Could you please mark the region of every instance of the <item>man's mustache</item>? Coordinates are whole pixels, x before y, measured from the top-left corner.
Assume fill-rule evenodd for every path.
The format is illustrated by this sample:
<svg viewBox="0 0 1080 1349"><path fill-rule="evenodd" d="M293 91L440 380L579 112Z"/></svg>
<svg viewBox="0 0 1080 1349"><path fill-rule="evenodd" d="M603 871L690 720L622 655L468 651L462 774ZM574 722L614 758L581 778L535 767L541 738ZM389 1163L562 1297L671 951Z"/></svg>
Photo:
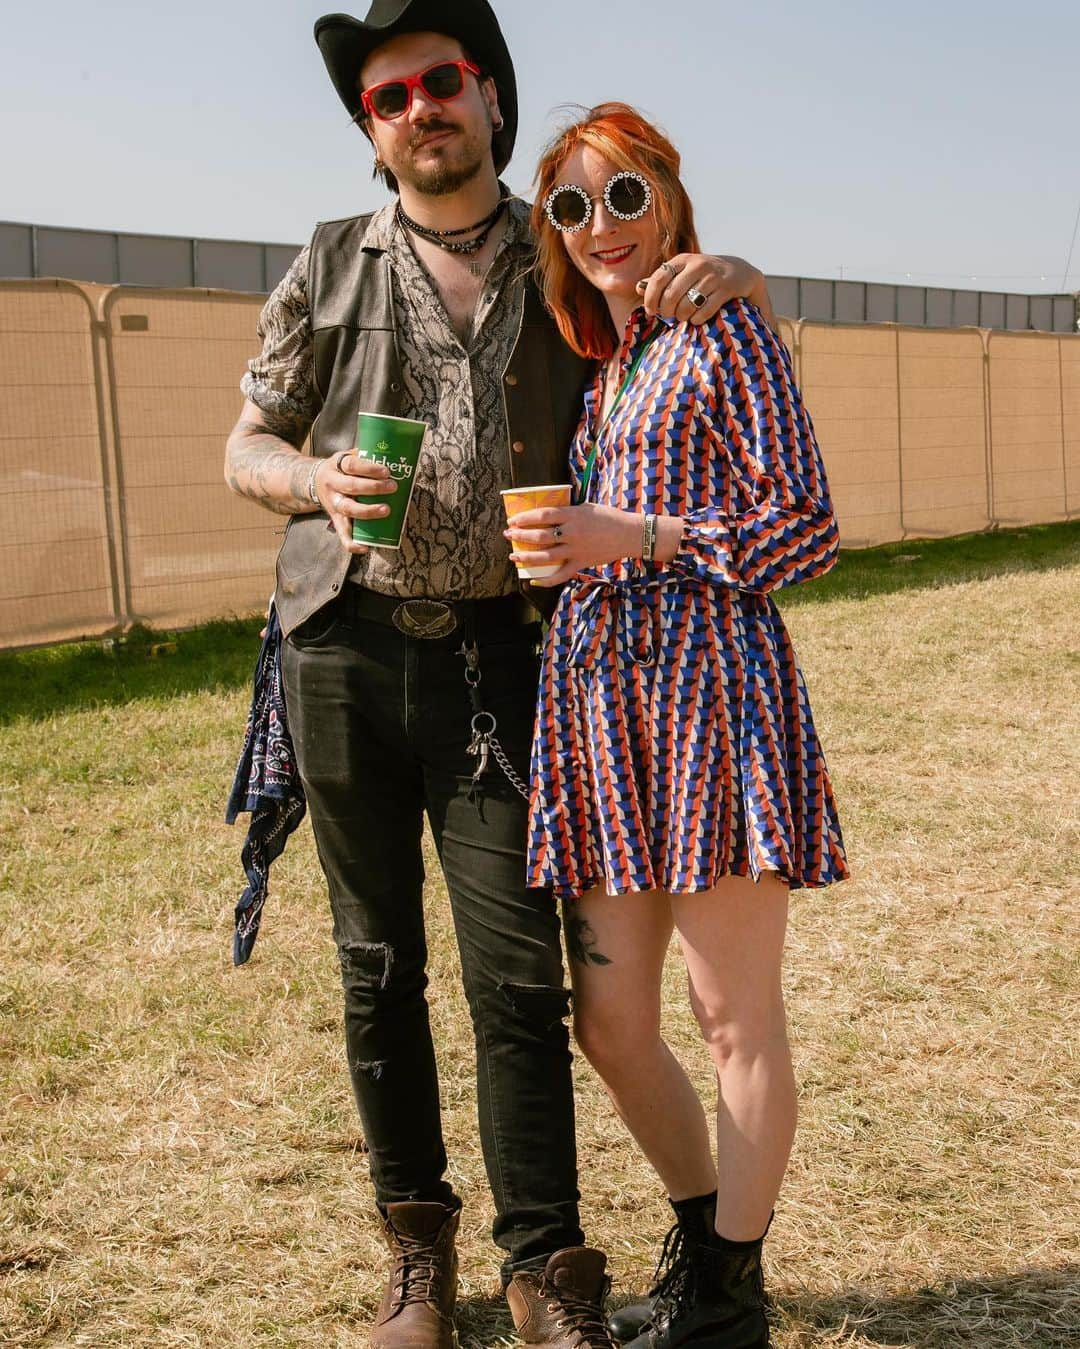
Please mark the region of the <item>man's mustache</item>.
<svg viewBox="0 0 1080 1349"><path fill-rule="evenodd" d="M459 129L455 124L439 119L434 119L421 125L410 139L408 149L415 150L423 141L436 132L445 131L453 132Z"/></svg>

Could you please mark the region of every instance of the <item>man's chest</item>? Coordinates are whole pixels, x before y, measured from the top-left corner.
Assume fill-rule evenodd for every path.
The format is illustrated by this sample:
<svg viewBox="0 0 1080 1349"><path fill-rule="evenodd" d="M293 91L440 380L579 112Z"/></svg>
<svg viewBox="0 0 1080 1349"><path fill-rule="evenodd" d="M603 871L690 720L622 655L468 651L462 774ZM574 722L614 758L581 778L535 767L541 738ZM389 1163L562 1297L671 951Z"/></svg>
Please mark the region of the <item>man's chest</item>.
<svg viewBox="0 0 1080 1349"><path fill-rule="evenodd" d="M464 347L469 341L473 330L474 320L484 278L470 275L465 269L459 267L452 270L448 269L442 275L435 273L432 277L435 293L454 334Z"/></svg>
<svg viewBox="0 0 1080 1349"><path fill-rule="evenodd" d="M411 256L399 251L397 262L406 282L413 294L423 296L420 302L431 322L447 328L461 348L469 348L500 288L494 281L493 271L503 272L504 266L491 267L496 251L496 241L490 238L477 254L454 254L424 240L412 240Z"/></svg>

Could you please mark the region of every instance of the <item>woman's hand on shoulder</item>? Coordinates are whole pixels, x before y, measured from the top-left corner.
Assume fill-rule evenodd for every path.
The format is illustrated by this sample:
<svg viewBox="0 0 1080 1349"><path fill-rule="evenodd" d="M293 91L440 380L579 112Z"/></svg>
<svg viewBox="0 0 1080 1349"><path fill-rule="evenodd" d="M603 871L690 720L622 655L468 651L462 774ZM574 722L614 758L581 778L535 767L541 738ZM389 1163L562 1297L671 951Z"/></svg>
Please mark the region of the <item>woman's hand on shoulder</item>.
<svg viewBox="0 0 1080 1349"><path fill-rule="evenodd" d="M715 317L721 308L735 298L743 297L756 304L774 331L777 324L764 275L745 259L733 256L680 253L665 261L648 277L637 283L647 313L701 324ZM705 296L703 303L695 303L699 296Z"/></svg>
<svg viewBox="0 0 1080 1349"><path fill-rule="evenodd" d="M516 550L511 554L515 561L533 567L558 566L556 573L533 581L533 585L549 587L559 585L585 568L603 565L620 559L640 556L643 520L640 515L601 505L584 504L576 506L543 507L518 514L504 533ZM517 543L533 545L528 551L516 548Z"/></svg>

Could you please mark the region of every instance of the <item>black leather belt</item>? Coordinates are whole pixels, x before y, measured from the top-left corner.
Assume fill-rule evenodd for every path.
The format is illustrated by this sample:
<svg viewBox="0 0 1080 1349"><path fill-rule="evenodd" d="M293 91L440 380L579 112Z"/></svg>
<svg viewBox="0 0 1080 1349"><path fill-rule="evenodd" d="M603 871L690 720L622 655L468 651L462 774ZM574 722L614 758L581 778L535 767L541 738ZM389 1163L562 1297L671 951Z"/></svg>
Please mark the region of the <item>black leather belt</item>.
<svg viewBox="0 0 1080 1349"><path fill-rule="evenodd" d="M459 633L467 633L478 640L497 630L540 623L538 611L518 592L491 599L453 601L419 598L405 600L376 592L355 583L344 588L342 602L348 605L353 617L391 625L410 637L428 640L444 639Z"/></svg>

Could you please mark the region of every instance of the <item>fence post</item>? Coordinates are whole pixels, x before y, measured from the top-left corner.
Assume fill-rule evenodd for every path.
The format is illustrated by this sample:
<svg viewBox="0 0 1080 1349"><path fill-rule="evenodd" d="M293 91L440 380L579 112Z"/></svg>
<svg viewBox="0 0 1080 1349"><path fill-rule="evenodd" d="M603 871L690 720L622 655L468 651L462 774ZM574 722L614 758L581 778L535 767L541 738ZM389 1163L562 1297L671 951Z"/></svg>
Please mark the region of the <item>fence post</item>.
<svg viewBox="0 0 1080 1349"><path fill-rule="evenodd" d="M901 329L898 324L894 329L895 368L896 378L897 438L897 456L900 540L907 538L907 529L905 519L903 451L904 451L903 421L903 395L900 362L900 343Z"/></svg>
<svg viewBox="0 0 1080 1349"><path fill-rule="evenodd" d="M1068 477L1064 383L1063 338L1058 337L1056 342L1058 358L1059 404L1062 468L1062 519L1069 520Z"/></svg>
<svg viewBox="0 0 1080 1349"><path fill-rule="evenodd" d="M111 432L116 489L115 515L111 518L115 524L118 563L120 575L120 603L122 628L127 629L132 623L130 560L124 489L123 454L116 391L115 363L111 329L111 301L120 287L114 286L105 291L100 298L98 308L98 327L104 346L106 362L106 383L108 391L108 422Z"/></svg>
<svg viewBox="0 0 1080 1349"><path fill-rule="evenodd" d="M90 335L98 425L110 583L115 630L123 633L129 622L124 579L127 568L126 555L118 529L120 510L119 466L116 439L109 412L111 398L106 398L106 390L111 381L107 363L102 361L102 349L106 346L102 323L90 300L86 296L90 319ZM109 292L107 290L99 301L99 306Z"/></svg>
<svg viewBox="0 0 1080 1349"><path fill-rule="evenodd" d="M802 330L805 320L801 317L797 317L794 321L792 327L792 344L793 371L797 385L801 390L802 384L802 346L801 342Z"/></svg>
<svg viewBox="0 0 1080 1349"><path fill-rule="evenodd" d="M992 418L992 386L989 345L991 333L989 329L979 328L983 349L983 364L984 445L986 484L987 516L988 529L997 529L995 494L994 489L994 464Z"/></svg>

